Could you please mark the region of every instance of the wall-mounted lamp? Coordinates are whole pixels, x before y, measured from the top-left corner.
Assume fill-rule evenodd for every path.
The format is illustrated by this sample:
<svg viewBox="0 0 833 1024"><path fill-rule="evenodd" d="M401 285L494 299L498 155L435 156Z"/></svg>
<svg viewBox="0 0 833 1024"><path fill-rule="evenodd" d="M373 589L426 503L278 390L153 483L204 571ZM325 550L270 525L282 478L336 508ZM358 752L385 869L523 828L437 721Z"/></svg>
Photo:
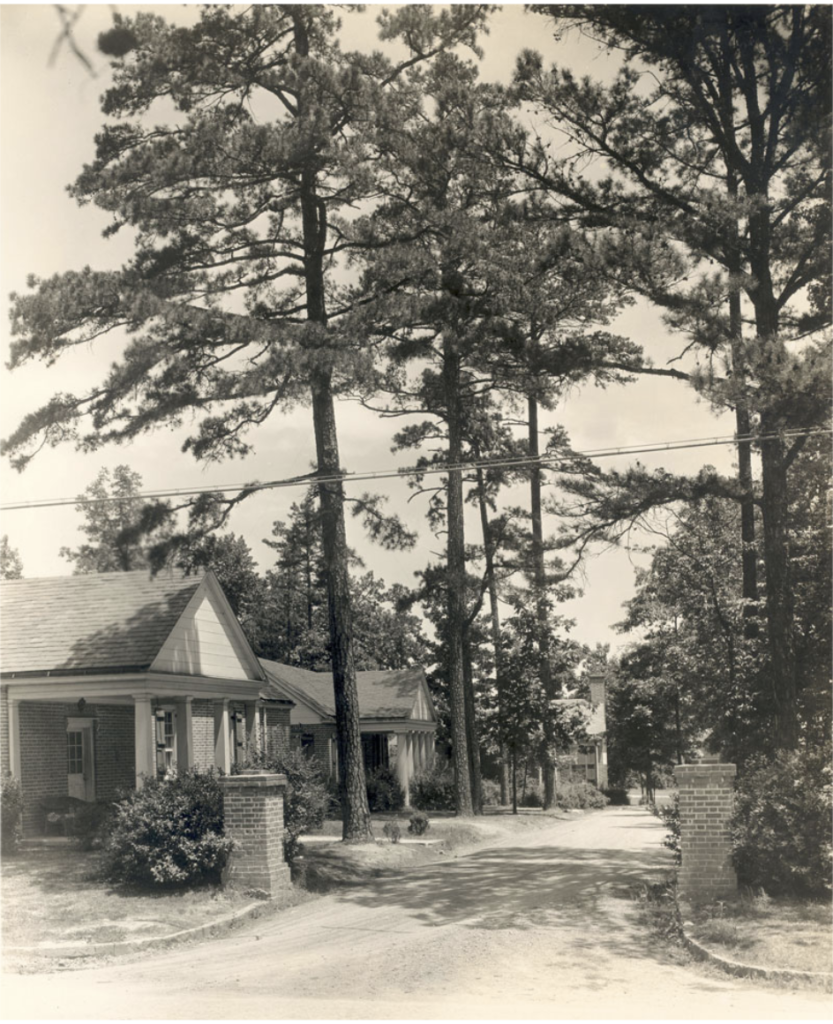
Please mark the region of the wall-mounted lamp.
<svg viewBox="0 0 833 1024"><path fill-rule="evenodd" d="M83 697L78 700L77 705L78 714L83 714L87 703Z"/></svg>

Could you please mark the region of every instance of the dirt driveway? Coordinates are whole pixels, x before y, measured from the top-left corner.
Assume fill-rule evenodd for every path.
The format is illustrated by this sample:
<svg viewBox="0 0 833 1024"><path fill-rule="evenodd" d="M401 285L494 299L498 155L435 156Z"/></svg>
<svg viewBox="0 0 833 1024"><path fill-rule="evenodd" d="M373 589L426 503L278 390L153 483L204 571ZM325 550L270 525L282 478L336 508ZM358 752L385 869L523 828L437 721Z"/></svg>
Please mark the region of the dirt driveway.
<svg viewBox="0 0 833 1024"><path fill-rule="evenodd" d="M634 881L660 877L669 864L661 844L662 826L640 808L614 808L560 823L502 846L331 895L297 907L228 938L120 964L79 971L4 978L2 1002L4 1018L44 1019L255 1019L827 1019L831 998L823 993L778 991L680 964L648 935L627 892Z"/></svg>

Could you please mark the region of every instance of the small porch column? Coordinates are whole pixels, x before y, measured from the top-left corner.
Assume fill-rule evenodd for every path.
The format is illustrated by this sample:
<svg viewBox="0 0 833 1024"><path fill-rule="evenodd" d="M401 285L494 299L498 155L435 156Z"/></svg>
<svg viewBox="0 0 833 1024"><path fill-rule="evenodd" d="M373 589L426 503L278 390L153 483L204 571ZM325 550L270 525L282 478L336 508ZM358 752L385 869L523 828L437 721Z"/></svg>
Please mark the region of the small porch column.
<svg viewBox="0 0 833 1024"><path fill-rule="evenodd" d="M255 756L261 752L260 706L256 701L245 702L245 744L247 757Z"/></svg>
<svg viewBox="0 0 833 1024"><path fill-rule="evenodd" d="M230 774L231 764L229 704L228 698L218 701L214 701L214 761L216 767L226 774Z"/></svg>
<svg viewBox="0 0 833 1024"><path fill-rule="evenodd" d="M394 768L395 774L405 796L406 806L409 801L409 782L407 745L408 737L406 733L396 733L388 736L389 753L393 751L395 755Z"/></svg>
<svg viewBox="0 0 833 1024"><path fill-rule="evenodd" d="M21 779L21 754L20 731L19 700L8 698L8 737L10 764L10 770L13 777L20 783Z"/></svg>
<svg viewBox="0 0 833 1024"><path fill-rule="evenodd" d="M410 782L414 773L414 734L410 732L404 734L401 738L404 741L402 745L402 752L404 763L404 780L402 784L405 796L405 806L410 806Z"/></svg>
<svg viewBox="0 0 833 1024"><path fill-rule="evenodd" d="M138 696L134 695L135 776L137 789L143 787L143 776L154 777L156 773L156 751L155 724L151 704L151 696Z"/></svg>
<svg viewBox="0 0 833 1024"><path fill-rule="evenodd" d="M176 743L177 765L178 769L186 771L194 766L192 715L193 698L189 696L176 700Z"/></svg>
<svg viewBox="0 0 833 1024"><path fill-rule="evenodd" d="M435 743L435 734L433 731L425 733L426 761L426 768L430 771L434 765Z"/></svg>

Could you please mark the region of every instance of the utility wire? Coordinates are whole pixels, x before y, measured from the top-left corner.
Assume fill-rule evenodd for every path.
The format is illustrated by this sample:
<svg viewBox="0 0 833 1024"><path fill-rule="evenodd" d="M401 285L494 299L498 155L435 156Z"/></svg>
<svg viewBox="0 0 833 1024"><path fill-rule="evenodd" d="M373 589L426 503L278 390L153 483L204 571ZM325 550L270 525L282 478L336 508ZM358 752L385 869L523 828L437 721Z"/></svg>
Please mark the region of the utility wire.
<svg viewBox="0 0 833 1024"><path fill-rule="evenodd" d="M830 427L812 430L791 430L763 435L725 436L720 437L658 442L626 447L611 447L576 452L543 454L536 457L520 457L491 460L478 460L456 464L428 465L421 467L404 467L399 469L332 474L325 476L312 473L281 480L259 483L149 491L130 496L129 500L183 497L204 494L255 492L265 490L333 483L345 483L459 472L494 469L528 468L536 465L544 467L570 461L688 449L702 447L747 444L779 439L786 440L832 433ZM126 500L118 497L90 498L74 497L31 502L18 502L0 505L0 512L72 505L91 505Z"/></svg>

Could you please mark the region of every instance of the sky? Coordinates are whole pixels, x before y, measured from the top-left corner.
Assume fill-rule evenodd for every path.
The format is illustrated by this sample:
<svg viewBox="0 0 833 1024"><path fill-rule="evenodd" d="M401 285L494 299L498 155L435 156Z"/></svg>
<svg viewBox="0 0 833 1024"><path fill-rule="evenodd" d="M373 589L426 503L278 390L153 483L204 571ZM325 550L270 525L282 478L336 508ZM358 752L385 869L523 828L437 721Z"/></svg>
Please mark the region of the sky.
<svg viewBox="0 0 833 1024"><path fill-rule="evenodd" d="M7 309L9 292L26 292L28 274L44 277L89 265L96 269L116 268L130 255L126 238L102 239L108 217L94 207L78 207L65 191L94 153L93 136L104 121L97 103L108 82L107 62L94 48L98 33L111 25L111 5L86 5L73 33L78 46L94 65L94 78L64 44L49 61L60 28L54 5L2 5L0 14L0 294ZM300 410L270 419L254 437L256 451L245 459L203 466L179 450L185 433L164 429L128 444L82 455L68 446L42 451L22 474L0 463L0 498L3 504L73 497L81 493L102 469L127 464L142 476L144 490L231 485L284 478L308 472L315 461L310 410ZM626 386L601 390L590 386L572 391L541 424L565 426L577 451L732 435L734 425L729 415L716 416L684 383L665 378L646 377ZM581 75L608 79L618 61L578 34L556 44L546 20L526 13L520 4L508 4L493 17L480 72L482 79L507 82L520 49L530 47ZM105 341L74 351L54 366L30 365L10 373L6 367L10 337L8 317L0 315L0 436L7 437L25 415L60 391L79 391L102 376L115 356ZM582 578L583 596L564 605L562 613L577 620L571 635L588 644L610 643L615 653L625 641L610 627L624 616L622 605L633 593L634 565L646 565L647 556L627 546L593 553ZM83 539L78 529L83 519L73 506L2 513L0 531L20 553L26 577L68 575L72 568L58 553L62 546L76 547ZM413 572L442 556L443 542L427 530L424 500L412 499L404 479L372 484L420 536L414 551L393 554L376 548L363 538L358 523L348 521L348 540L371 571L388 583L414 584ZM413 462L413 453L391 454L390 425L353 403L341 403L337 410L341 465L355 473L392 469ZM271 552L261 541L270 536L273 521L286 518L290 504L303 498L302 489L263 491L237 507L228 528L244 536L262 570L271 567ZM684 340L669 333L656 312L642 302L628 309L610 328L640 344L657 366L665 364L684 348ZM639 456L644 467L694 474L706 463L728 473L733 463L732 447L705 447ZM342 44L346 50L374 46L374 4L363 16L347 15ZM170 20L196 19L196 6L155 5ZM635 458L623 455L599 461L604 468L626 468ZM477 522L467 522L468 540L478 540ZM359 482L350 486L358 494L372 486ZM559 524L549 519L544 530L553 533ZM136 9L121 3L116 9L126 14ZM643 545L653 540L647 535L635 539Z"/></svg>

